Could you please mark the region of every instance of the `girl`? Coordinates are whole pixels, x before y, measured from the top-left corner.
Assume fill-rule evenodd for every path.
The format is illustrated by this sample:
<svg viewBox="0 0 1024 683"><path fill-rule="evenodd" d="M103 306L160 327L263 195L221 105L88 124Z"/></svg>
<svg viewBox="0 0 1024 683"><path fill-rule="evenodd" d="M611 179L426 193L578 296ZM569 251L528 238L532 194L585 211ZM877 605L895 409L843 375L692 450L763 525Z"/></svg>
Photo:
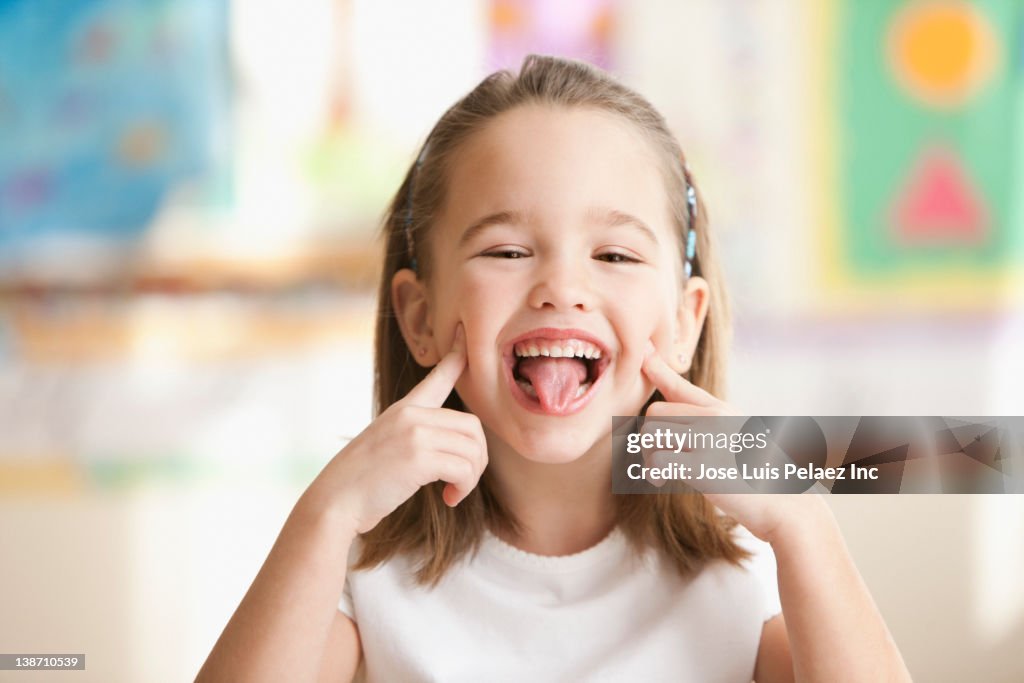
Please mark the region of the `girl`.
<svg viewBox="0 0 1024 683"><path fill-rule="evenodd" d="M725 415L738 413L720 399L727 326L726 302L706 216L678 145L660 115L644 99L590 66L553 58L530 56L518 74L496 72L451 108L435 126L385 216L386 247L376 338L376 419L326 466L297 503L262 569L201 670L199 680L351 681L361 661L370 681L615 681L908 681L908 674L820 496L674 494L615 496L611 493L611 415ZM773 548L783 615L754 578L736 519Z"/></svg>

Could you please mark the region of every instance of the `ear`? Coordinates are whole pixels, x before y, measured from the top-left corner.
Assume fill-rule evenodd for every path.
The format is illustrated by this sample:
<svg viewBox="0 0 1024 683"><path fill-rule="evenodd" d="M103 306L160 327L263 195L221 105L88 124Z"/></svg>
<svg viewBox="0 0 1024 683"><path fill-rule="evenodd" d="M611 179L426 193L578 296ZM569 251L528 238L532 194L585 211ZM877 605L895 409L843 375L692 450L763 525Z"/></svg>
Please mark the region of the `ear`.
<svg viewBox="0 0 1024 683"><path fill-rule="evenodd" d="M676 326L674 338L673 353L669 363L678 373L682 374L688 371L706 318L710 301L710 289L706 280L698 276L691 276L687 281L685 289L682 294L676 316Z"/></svg>
<svg viewBox="0 0 1024 683"><path fill-rule="evenodd" d="M397 321L404 339L414 359L423 367L434 366L440 359L435 342L429 301L425 286L411 269L405 268L397 271L391 281L391 298Z"/></svg>

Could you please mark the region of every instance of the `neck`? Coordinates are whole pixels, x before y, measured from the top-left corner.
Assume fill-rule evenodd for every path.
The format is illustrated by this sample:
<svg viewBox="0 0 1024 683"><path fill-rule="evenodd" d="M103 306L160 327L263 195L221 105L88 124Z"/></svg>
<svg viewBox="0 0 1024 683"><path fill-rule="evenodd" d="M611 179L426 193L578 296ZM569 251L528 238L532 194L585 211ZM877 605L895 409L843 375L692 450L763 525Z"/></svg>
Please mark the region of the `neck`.
<svg viewBox="0 0 1024 683"><path fill-rule="evenodd" d="M555 464L539 463L527 459L488 433L490 480L495 488L494 493L521 524L521 532L514 538L500 531L496 532L505 541L527 552L552 556L573 554L593 546L603 539L614 527L616 516L615 502L611 490L610 440L602 438L584 455L569 463Z"/></svg>

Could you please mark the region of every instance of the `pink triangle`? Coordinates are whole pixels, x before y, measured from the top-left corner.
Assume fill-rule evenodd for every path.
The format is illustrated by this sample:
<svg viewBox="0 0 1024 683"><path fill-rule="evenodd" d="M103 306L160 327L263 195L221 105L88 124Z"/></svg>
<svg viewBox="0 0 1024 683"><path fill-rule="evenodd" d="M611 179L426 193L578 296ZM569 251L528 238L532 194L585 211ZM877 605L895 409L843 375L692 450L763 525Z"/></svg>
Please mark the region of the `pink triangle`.
<svg viewBox="0 0 1024 683"><path fill-rule="evenodd" d="M909 182L895 203L893 210L894 227L898 241L905 244L974 244L982 242L987 232L988 222L987 211L956 156L946 149L934 148L923 153L911 173Z"/></svg>

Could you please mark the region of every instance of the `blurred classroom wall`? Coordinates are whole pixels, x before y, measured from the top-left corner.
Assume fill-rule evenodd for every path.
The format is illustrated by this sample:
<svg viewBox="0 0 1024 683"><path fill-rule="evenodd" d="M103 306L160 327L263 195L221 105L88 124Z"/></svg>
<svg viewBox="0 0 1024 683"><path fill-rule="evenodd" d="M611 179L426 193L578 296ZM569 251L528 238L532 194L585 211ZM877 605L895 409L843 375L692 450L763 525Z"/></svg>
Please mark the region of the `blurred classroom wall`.
<svg viewBox="0 0 1024 683"><path fill-rule="evenodd" d="M722 250L735 321L728 401L754 415L1024 415L1023 207L1014 190L1022 181L1021 3L768 0L615 1L457 0L440 12L422 3L358 0L240 3L200 0L54 2L19 0L0 4L0 536L8 549L0 566L0 652L86 652L85 681L191 680L255 575L296 498L324 464L370 421L377 220L435 119L493 68L516 67L527 52L562 54L600 64L646 96L664 113L687 153ZM852 551L917 681L1003 681L1024 679L1024 503L1019 496L838 496L830 499Z"/></svg>

